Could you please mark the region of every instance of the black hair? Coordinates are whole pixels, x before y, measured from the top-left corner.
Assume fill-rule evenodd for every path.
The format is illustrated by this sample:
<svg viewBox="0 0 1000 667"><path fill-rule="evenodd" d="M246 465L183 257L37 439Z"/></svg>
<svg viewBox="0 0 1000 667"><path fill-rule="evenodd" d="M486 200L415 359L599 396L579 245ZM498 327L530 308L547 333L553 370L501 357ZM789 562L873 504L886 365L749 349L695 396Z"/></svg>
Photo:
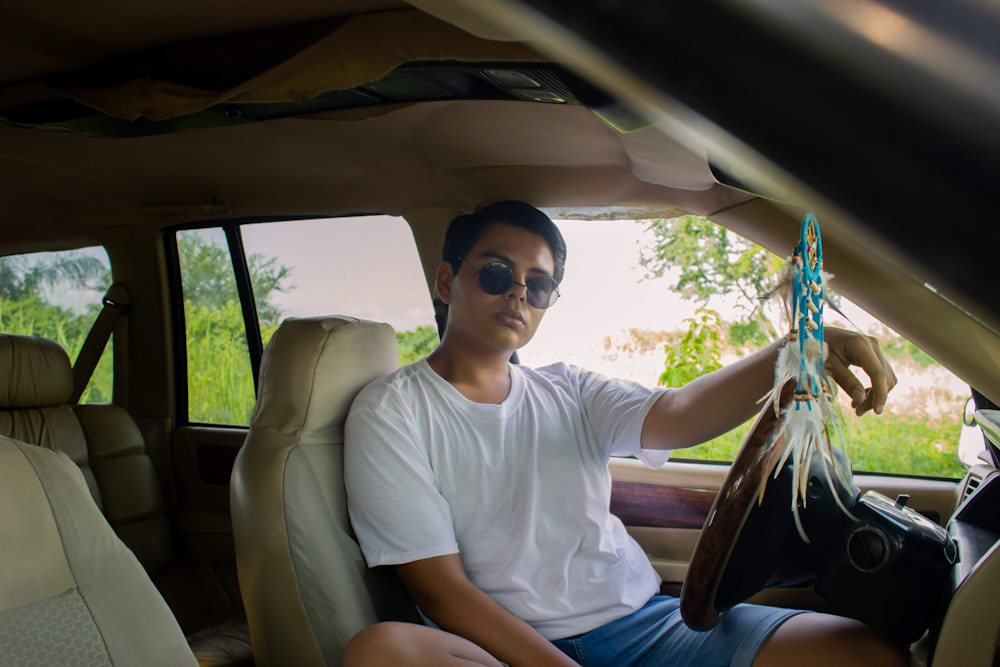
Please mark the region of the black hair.
<svg viewBox="0 0 1000 667"><path fill-rule="evenodd" d="M557 226L544 212L524 202L513 200L506 200L483 205L479 207L472 213L458 216L450 224L446 232L443 248L442 259L451 264L455 272L459 271L460 263L459 257L464 257L478 240L485 228L491 224L500 223L520 228L541 236L548 244L554 259L553 279L560 283L564 274L567 249L565 241Z"/></svg>

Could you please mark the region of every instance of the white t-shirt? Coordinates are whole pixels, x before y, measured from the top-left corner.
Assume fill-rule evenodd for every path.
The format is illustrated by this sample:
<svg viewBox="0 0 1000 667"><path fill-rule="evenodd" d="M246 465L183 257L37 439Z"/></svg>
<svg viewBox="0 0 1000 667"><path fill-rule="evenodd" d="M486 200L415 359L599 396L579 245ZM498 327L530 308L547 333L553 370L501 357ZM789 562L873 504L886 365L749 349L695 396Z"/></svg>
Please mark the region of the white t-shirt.
<svg viewBox="0 0 1000 667"><path fill-rule="evenodd" d="M370 567L403 563L459 552L468 578L512 614L524 620L550 640L586 632L641 608L659 590L660 579L642 549L627 533L621 521L609 512L611 480L607 464L610 455L636 455L652 465L664 463L668 453L641 451L640 434L645 414L664 390L607 378L563 363L537 369L510 365L511 390L502 404L478 404L465 398L423 359L371 383L356 398L346 424L345 473L351 521Z"/></svg>

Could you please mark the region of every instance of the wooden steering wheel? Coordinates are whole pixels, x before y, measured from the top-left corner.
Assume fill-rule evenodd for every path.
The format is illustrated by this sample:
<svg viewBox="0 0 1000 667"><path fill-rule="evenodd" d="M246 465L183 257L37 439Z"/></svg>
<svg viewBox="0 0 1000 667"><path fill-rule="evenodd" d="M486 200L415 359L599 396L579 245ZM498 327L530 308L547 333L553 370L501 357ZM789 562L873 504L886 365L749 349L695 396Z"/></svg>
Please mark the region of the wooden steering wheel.
<svg viewBox="0 0 1000 667"><path fill-rule="evenodd" d="M808 491L810 514L820 515L805 525L811 544L804 543L796 531L790 505L792 490L791 458L775 478L772 452L783 443L780 427L786 409L793 401L796 384L794 379L785 383L777 397L772 397L760 412L723 483L696 544L680 596L680 609L686 625L697 630L708 630L715 626L728 609L766 587L777 585L802 585L814 582L827 547L825 525L829 521L834 492L849 506L857 494L856 487L830 489L823 475L810 472ZM761 499L761 487L766 486Z"/></svg>

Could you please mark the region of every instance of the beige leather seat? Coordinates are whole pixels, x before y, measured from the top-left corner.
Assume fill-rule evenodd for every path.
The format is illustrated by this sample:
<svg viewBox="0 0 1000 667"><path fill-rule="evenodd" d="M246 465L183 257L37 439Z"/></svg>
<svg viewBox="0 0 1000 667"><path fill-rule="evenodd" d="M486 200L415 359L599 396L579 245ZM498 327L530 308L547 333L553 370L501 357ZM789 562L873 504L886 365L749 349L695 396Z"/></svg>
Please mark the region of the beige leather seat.
<svg viewBox="0 0 1000 667"><path fill-rule="evenodd" d="M7 665L117 665L180 666L197 664L178 623L133 553L122 543L98 509L81 472L65 454L0 436L0 641L0 663Z"/></svg>
<svg viewBox="0 0 1000 667"><path fill-rule="evenodd" d="M79 467L91 496L119 537L136 555L187 634L201 665L253 664L248 630L240 602L206 595L205 567L175 548L167 518L159 480L137 425L128 413L116 405L69 405L73 387L72 369L67 354L57 342L38 337L0 333L0 434L34 445L63 452Z"/></svg>
<svg viewBox="0 0 1000 667"><path fill-rule="evenodd" d="M230 490L239 579L258 665L307 667L315 665L339 665L344 645L358 631L377 620L398 619L415 620L415 610L392 573L368 570L349 524L342 475L343 425L352 399L367 382L399 366L395 335L391 326L345 317L286 319L275 333L263 354L257 400L246 441L236 461Z"/></svg>

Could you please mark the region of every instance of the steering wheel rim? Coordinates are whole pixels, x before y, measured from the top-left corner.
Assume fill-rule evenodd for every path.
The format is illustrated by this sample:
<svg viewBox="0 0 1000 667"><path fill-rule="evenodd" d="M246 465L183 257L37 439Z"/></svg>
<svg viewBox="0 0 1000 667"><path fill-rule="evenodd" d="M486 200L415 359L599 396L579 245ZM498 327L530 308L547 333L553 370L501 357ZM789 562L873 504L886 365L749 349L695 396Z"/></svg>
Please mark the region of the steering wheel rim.
<svg viewBox="0 0 1000 667"><path fill-rule="evenodd" d="M771 454L784 440L779 428L787 408L793 400L796 384L793 379L786 382L777 396L769 399L757 417L727 474L707 518L695 547L683 585L680 598L681 614L686 624L697 630L707 630L713 628L732 604L742 600L766 585L792 525L791 511L786 502L791 493L789 474L785 480L771 479L775 463ZM751 579L740 586L730 571L731 558L739 543L750 516L755 511L762 512L768 520L757 521L758 525L771 527L770 539L762 541L768 552L761 560L761 566L753 568ZM764 498L758 503L764 483Z"/></svg>

